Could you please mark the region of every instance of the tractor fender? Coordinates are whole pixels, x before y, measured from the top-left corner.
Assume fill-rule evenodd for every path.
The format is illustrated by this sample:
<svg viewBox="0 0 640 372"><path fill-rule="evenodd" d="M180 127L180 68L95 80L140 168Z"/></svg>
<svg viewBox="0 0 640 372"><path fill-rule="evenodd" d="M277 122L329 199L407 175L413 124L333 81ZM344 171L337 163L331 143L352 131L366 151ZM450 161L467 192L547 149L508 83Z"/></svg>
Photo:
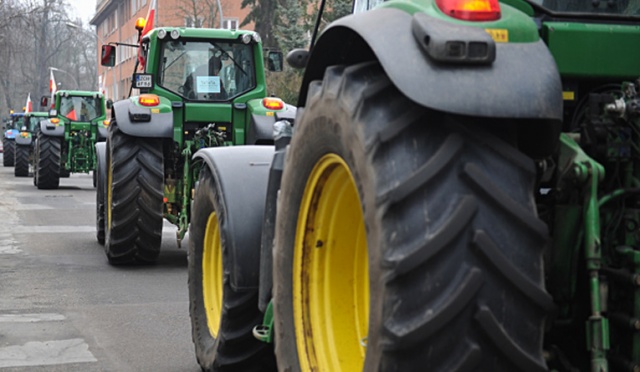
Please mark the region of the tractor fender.
<svg viewBox="0 0 640 372"><path fill-rule="evenodd" d="M49 120L41 120L40 123L40 130L44 135L56 137L63 137L65 129L64 123L61 121L58 125L54 124Z"/></svg>
<svg viewBox="0 0 640 372"><path fill-rule="evenodd" d="M29 146L32 144L33 140L31 136L26 138L20 136L16 136L15 141L17 146L18 145L25 146Z"/></svg>
<svg viewBox="0 0 640 372"><path fill-rule="evenodd" d="M98 126L98 139L106 139L107 137L108 131L107 133L107 128L103 126L99 125Z"/></svg>
<svg viewBox="0 0 640 372"><path fill-rule="evenodd" d="M127 135L138 137L163 138L173 138L173 112L165 113L152 113L150 109L136 106L130 99L114 102L112 112L112 118L115 118L119 129ZM148 119L137 119L141 117L148 117Z"/></svg>
<svg viewBox="0 0 640 372"><path fill-rule="evenodd" d="M296 107L286 103L283 110L274 112L274 116L269 116L253 113L250 116L251 121L248 130L246 142L248 144L273 144L273 126L276 121L283 120L289 120L293 125L296 113Z"/></svg>
<svg viewBox="0 0 640 372"><path fill-rule="evenodd" d="M201 149L194 155L194 159L201 159L210 170L218 188L221 208L226 212L226 224L219 227L226 231L224 235L232 237L230 242L226 242L223 246L227 251L222 253L230 258L230 265L232 269L230 273L231 286L236 290L257 289L259 285L260 253L262 226L270 167L274 154L274 146L233 146Z"/></svg>
<svg viewBox="0 0 640 372"><path fill-rule="evenodd" d="M95 148L97 164L97 168L98 174L105 175L107 174L106 163L106 142L99 142L95 144ZM100 185L97 186L100 187Z"/></svg>
<svg viewBox="0 0 640 372"><path fill-rule="evenodd" d="M367 61L378 60L388 77L401 92L416 103L429 108L450 113L481 117L562 120L562 94L561 81L555 62L546 46L541 40L529 43L496 43L496 59L491 65L469 65L436 63L424 52L413 34L412 21L414 17L430 17L423 13L410 14L401 10L389 8L380 8L366 12L347 16L331 24L319 38L309 57L299 98L299 108L305 105L309 82L323 78L327 66L343 64L349 65ZM461 26L461 32L470 27Z"/></svg>
<svg viewBox="0 0 640 372"><path fill-rule="evenodd" d="M14 129L10 129L4 132L4 138L10 140L15 139L18 132L18 131Z"/></svg>

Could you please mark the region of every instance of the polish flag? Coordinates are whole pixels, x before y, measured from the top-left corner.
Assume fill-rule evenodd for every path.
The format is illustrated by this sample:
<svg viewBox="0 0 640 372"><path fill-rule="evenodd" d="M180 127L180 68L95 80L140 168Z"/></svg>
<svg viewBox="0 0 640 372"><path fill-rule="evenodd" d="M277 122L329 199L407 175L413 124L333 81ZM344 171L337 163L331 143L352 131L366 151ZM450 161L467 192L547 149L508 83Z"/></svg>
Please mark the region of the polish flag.
<svg viewBox="0 0 640 372"><path fill-rule="evenodd" d="M33 107L30 95L30 93L29 92L28 97L26 103L25 109L25 113L29 113L33 111Z"/></svg>
<svg viewBox="0 0 640 372"><path fill-rule="evenodd" d="M146 19L145 25L140 35L140 46L138 50L138 58L140 69L143 70L146 62L146 58L142 54L142 39L149 31L153 29L154 25L154 21L156 13L157 7L157 0L152 0L149 7Z"/></svg>
<svg viewBox="0 0 640 372"><path fill-rule="evenodd" d="M57 87L52 69L50 69L50 79L49 86L52 97L56 92L57 91Z"/></svg>

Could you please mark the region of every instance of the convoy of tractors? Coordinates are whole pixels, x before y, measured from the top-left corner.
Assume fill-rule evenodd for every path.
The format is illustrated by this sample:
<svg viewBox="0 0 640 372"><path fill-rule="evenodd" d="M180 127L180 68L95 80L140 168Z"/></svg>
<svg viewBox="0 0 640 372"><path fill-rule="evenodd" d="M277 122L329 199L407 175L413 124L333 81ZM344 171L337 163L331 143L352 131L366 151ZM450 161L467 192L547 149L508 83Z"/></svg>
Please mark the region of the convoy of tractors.
<svg viewBox="0 0 640 372"><path fill-rule="evenodd" d="M138 93L113 104L99 92L57 91L49 113L12 114L3 134L4 166L15 166L15 176L32 176L39 189L57 188L65 174L94 172L97 236L111 265L153 264L160 254L163 218L177 226L177 240L188 250L189 306L196 359L204 371L546 371L640 371L640 48L640 2L634 0L586 1L562 0L354 0L353 14L335 21L318 33L318 21L308 50L290 50L286 59L291 67L305 70L296 107L268 94L264 69L282 71L280 52L263 48L260 36L253 31L159 27L148 31L138 22L140 58L131 82ZM116 47L103 45L101 61L106 67L115 64Z"/></svg>

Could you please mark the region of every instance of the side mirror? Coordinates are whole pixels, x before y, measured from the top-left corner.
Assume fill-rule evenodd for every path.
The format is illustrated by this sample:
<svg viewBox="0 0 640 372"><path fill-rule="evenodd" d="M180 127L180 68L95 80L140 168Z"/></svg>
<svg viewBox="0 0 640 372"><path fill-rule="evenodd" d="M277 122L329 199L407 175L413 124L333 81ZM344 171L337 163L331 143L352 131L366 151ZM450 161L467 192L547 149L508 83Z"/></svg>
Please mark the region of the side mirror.
<svg viewBox="0 0 640 372"><path fill-rule="evenodd" d="M296 69L301 69L305 68L308 62L309 57L310 53L308 50L300 49L294 49L287 54L286 59L288 64L292 67Z"/></svg>
<svg viewBox="0 0 640 372"><path fill-rule="evenodd" d="M108 99L106 102L106 106L107 110L110 110L113 106L113 101L112 99Z"/></svg>
<svg viewBox="0 0 640 372"><path fill-rule="evenodd" d="M48 107L48 102L49 98L46 96L42 96L40 103L40 106L43 107Z"/></svg>
<svg viewBox="0 0 640 372"><path fill-rule="evenodd" d="M115 66L116 56L116 47L112 45L102 45L101 52L101 65L104 66L111 67Z"/></svg>
<svg viewBox="0 0 640 372"><path fill-rule="evenodd" d="M283 56L282 52L278 51L269 51L267 54L267 67L269 71L280 72L283 70Z"/></svg>
<svg viewBox="0 0 640 372"><path fill-rule="evenodd" d="M52 117L57 117L58 115L57 110L55 109L51 109L49 112L49 117L54 118Z"/></svg>

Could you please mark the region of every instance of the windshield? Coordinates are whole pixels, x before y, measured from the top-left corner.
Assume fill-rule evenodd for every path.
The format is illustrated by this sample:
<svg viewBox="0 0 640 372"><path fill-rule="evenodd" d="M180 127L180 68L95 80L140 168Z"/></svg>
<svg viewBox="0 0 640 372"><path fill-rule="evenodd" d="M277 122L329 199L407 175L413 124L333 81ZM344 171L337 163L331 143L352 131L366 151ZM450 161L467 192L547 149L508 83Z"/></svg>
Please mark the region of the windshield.
<svg viewBox="0 0 640 372"><path fill-rule="evenodd" d="M568 13L583 13L607 15L615 14L617 15L636 16L640 16L640 0L554 0L527 0L533 3L539 5L553 12Z"/></svg>
<svg viewBox="0 0 640 372"><path fill-rule="evenodd" d="M61 97L60 104L60 114L73 121L86 122L93 120L102 116L103 115L102 108L102 99L92 97L70 96L65 97Z"/></svg>
<svg viewBox="0 0 640 372"><path fill-rule="evenodd" d="M189 100L204 101L227 101L255 88L256 84L254 70L253 46L227 40L211 41L170 40L163 43L162 58L158 84L163 87Z"/></svg>
<svg viewBox="0 0 640 372"><path fill-rule="evenodd" d="M16 129L22 129L22 127L26 127L26 130L30 132L35 132L35 130L39 124L42 119L41 117L33 116L29 115L24 117L22 122L21 123L21 127Z"/></svg>

